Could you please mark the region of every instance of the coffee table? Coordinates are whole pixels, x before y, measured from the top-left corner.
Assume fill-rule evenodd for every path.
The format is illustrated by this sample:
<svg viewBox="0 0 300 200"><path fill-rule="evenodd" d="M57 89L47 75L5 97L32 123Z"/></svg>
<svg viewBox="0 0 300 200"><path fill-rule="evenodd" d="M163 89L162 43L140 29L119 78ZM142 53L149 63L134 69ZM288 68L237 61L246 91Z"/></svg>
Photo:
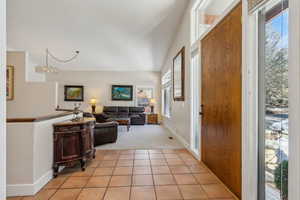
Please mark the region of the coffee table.
<svg viewBox="0 0 300 200"><path fill-rule="evenodd" d="M127 128L127 133L130 129L130 127L131 121L130 123L130 118L111 118L106 121L114 121L119 122L117 123L121 126L126 126Z"/></svg>

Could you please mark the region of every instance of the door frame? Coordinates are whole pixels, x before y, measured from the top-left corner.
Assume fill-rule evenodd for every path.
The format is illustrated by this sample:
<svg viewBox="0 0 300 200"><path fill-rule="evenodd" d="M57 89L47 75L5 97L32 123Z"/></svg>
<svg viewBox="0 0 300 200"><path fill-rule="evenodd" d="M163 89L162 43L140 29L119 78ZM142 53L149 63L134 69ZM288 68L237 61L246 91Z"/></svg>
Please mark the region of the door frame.
<svg viewBox="0 0 300 200"><path fill-rule="evenodd" d="M190 58L190 84L191 102L190 106L191 112L191 126L190 130L191 134L190 141L190 150L193 154L198 160L201 160L201 116L199 116L201 101L201 64L200 60L201 58L200 54L201 52L200 45L192 46L192 50ZM193 144L194 142L195 127L195 123L198 123L199 129L199 147L198 152L194 152ZM198 108L195 112L194 105L194 93L195 89L196 88L192 87L196 85L198 85L198 89L197 93L198 97ZM194 68L195 67L192 61L193 57L195 56L198 55L197 66L198 69L195 71L199 73L195 73ZM197 84L194 79L194 78L194 74L197 74ZM197 120L194 120L194 114L198 115L198 116Z"/></svg>
<svg viewBox="0 0 300 200"><path fill-rule="evenodd" d="M0 26L1 24L0 31L1 29L0 36L0 90L0 143L0 195L0 199L6 199L6 95L2 95L7 93L6 92L6 39L6 0L0 0Z"/></svg>

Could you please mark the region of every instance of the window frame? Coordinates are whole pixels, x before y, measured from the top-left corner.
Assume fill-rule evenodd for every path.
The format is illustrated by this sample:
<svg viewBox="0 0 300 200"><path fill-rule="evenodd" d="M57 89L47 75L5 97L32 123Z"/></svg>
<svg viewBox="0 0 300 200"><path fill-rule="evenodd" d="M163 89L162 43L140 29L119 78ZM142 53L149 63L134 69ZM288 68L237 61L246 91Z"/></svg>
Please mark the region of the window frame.
<svg viewBox="0 0 300 200"><path fill-rule="evenodd" d="M162 90L161 95L162 93L161 104L161 110L162 116L167 118L171 118L172 98L172 76L171 69L169 69L162 77L161 82L162 86ZM169 112L167 115L165 112L165 90L169 90L169 108Z"/></svg>

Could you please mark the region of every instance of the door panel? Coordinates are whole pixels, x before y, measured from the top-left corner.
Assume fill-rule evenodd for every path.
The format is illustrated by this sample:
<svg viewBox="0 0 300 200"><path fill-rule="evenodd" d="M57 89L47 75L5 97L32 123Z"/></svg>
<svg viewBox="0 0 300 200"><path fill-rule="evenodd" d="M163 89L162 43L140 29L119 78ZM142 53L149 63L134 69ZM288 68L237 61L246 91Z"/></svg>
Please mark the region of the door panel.
<svg viewBox="0 0 300 200"><path fill-rule="evenodd" d="M239 197L241 197L241 85L242 41L242 26L241 22L242 10L242 5L240 4L222 21L201 41L202 73L202 93L201 97L203 106L202 129L202 137L201 141L202 151L202 160L228 187L233 192Z"/></svg>

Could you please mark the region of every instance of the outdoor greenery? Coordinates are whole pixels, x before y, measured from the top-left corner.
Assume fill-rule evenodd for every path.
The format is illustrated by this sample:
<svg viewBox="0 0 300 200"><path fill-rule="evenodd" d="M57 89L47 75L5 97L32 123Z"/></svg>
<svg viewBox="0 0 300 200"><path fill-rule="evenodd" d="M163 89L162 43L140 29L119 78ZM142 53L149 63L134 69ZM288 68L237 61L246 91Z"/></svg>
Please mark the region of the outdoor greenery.
<svg viewBox="0 0 300 200"><path fill-rule="evenodd" d="M288 200L288 162L289 161L285 160L281 162L275 170L275 184L278 190L279 189L281 193L281 196L282 200Z"/></svg>

